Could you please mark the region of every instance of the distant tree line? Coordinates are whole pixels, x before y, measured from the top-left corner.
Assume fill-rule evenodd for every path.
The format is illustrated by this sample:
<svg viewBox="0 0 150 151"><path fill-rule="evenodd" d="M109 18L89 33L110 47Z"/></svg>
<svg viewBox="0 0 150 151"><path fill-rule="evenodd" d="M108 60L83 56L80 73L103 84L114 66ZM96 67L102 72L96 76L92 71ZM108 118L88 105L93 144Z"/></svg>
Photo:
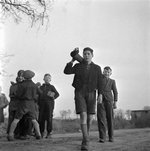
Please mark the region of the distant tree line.
<svg viewBox="0 0 150 151"><path fill-rule="evenodd" d="M122 129L137 128L141 128L150 127L150 114L145 115L147 116L143 116L136 118L136 120L131 118L131 110L124 111L121 109L116 109L114 112L114 129ZM60 113L60 118L54 118L53 123L53 129L55 133L62 133L71 132L69 133L76 132L80 132L80 122L79 117L75 114L77 113L73 112L69 109L65 110L61 110ZM94 116L93 122L91 126L91 131L96 131L98 130L97 123L96 115ZM5 130L6 132L7 122L9 120L5 119L5 122L0 129L4 134ZM146 106L142 109L148 111L150 110L150 106ZM71 117L72 113L74 116L74 118Z"/></svg>
<svg viewBox="0 0 150 151"><path fill-rule="evenodd" d="M121 109L118 109L114 110L114 128L116 129L120 129L135 128L139 128L150 127L150 114L148 114L145 116L138 117L136 120L131 118L131 110L128 110L124 111ZM71 116L72 112L69 108L68 110L64 110L60 111L61 119L61 124L59 124L64 126L64 127L67 131L73 129L71 130L76 131L80 129L79 125L78 127L79 120L77 115L76 118L72 119ZM96 114L93 119L93 123L91 127L92 130L97 130L97 121ZM150 106L146 106L142 108L144 109L142 110L150 110ZM69 127L67 126L68 124L69 126ZM72 127L71 129L69 128ZM74 113L75 115L75 112Z"/></svg>
<svg viewBox="0 0 150 151"><path fill-rule="evenodd" d="M66 110L61 110L60 113L61 119L65 119L66 120L67 119L71 119L71 113L72 113L70 109Z"/></svg>

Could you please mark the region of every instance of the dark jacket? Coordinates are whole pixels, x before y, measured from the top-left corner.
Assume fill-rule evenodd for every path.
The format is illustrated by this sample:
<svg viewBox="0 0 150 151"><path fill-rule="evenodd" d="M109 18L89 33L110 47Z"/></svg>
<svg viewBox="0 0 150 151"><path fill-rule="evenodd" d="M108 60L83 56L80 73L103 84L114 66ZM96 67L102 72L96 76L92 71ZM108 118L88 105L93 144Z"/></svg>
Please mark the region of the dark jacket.
<svg viewBox="0 0 150 151"><path fill-rule="evenodd" d="M16 95L17 93L18 83L12 83L10 87L9 92L10 101L16 101L17 100Z"/></svg>
<svg viewBox="0 0 150 151"><path fill-rule="evenodd" d="M46 84L44 83L40 88L41 92L40 90L41 94L40 92L40 100L38 101L53 101L55 99L59 96L59 94L55 87L54 86L50 84ZM54 98L47 95L49 91L51 91L55 93Z"/></svg>
<svg viewBox="0 0 150 151"><path fill-rule="evenodd" d="M14 111L16 111L18 108L19 99L17 97L17 91L18 85L21 83L12 83L9 90L10 103L9 104L9 112Z"/></svg>
<svg viewBox="0 0 150 151"><path fill-rule="evenodd" d="M22 100L29 101L35 101L37 99L37 95L38 91L37 93L37 87L35 83L31 80L25 80L20 84L18 85L17 92L17 98L22 101Z"/></svg>
<svg viewBox="0 0 150 151"><path fill-rule="evenodd" d="M64 73L67 74L75 74L72 85L75 89L79 90L83 87L84 83L85 73L85 64L83 61L82 63L78 63L73 66L73 64L71 63L67 63L66 68L65 66ZM101 67L97 65L92 62L90 66L89 76L87 82L88 91L90 92L96 90L97 88L100 92L100 85L101 81L100 80L102 75L101 68Z"/></svg>
<svg viewBox="0 0 150 151"><path fill-rule="evenodd" d="M116 84L115 80L108 78L107 78L104 76L102 76L102 83L101 87L102 85L102 89L101 93L106 100L111 101L117 101L118 99L118 94L116 86Z"/></svg>

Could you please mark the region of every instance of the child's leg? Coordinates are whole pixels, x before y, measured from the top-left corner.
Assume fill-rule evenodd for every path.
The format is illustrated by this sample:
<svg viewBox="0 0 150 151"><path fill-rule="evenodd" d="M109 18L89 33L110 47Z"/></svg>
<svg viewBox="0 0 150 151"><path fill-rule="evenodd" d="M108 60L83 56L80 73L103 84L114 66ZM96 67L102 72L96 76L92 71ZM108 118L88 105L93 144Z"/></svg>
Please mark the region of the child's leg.
<svg viewBox="0 0 150 151"><path fill-rule="evenodd" d="M47 107L45 104L44 100L42 103L41 102L39 106L40 106L39 112L38 123L39 121L40 130L42 137L43 137L45 129L45 113L48 111L45 109L45 105Z"/></svg>
<svg viewBox="0 0 150 151"><path fill-rule="evenodd" d="M93 115L89 114L88 114L87 115L87 128L88 134L89 134L91 123L92 125Z"/></svg>
<svg viewBox="0 0 150 151"><path fill-rule="evenodd" d="M53 127L52 121L53 123L53 112L54 106L54 102L49 102L51 103L47 104L47 115L46 113L47 117L47 138L51 133L53 128L52 125Z"/></svg>
<svg viewBox="0 0 150 151"><path fill-rule="evenodd" d="M34 119L33 118L32 122L35 129L36 134L36 138L39 139L40 139L41 135L38 122Z"/></svg>
<svg viewBox="0 0 150 151"><path fill-rule="evenodd" d="M15 114L15 111L9 111L8 123L7 128L7 134L9 134L10 127L12 122L13 122Z"/></svg>
<svg viewBox="0 0 150 151"><path fill-rule="evenodd" d="M46 136L48 139L49 135L51 135L52 131L52 119L53 121L52 117L49 117L49 119L47 119L47 136Z"/></svg>
<svg viewBox="0 0 150 151"><path fill-rule="evenodd" d="M8 135L9 136L13 136L14 135L14 131L17 126L17 125L19 121L19 119L14 119L12 123L11 124L10 129Z"/></svg>
<svg viewBox="0 0 150 151"><path fill-rule="evenodd" d="M104 103L100 103L102 104L98 104L97 107L97 119L99 134L99 141L101 142L105 142L106 138L106 122L105 121L106 115Z"/></svg>
<svg viewBox="0 0 150 151"><path fill-rule="evenodd" d="M80 123L82 132L83 140L82 138L81 150L84 149L88 149L89 145L89 139L87 125L87 113L86 112L82 112L81 114L80 112Z"/></svg>
<svg viewBox="0 0 150 151"><path fill-rule="evenodd" d="M113 141L113 107L111 102L109 101L107 101L106 108L106 115L108 128L108 132L109 140L112 141Z"/></svg>

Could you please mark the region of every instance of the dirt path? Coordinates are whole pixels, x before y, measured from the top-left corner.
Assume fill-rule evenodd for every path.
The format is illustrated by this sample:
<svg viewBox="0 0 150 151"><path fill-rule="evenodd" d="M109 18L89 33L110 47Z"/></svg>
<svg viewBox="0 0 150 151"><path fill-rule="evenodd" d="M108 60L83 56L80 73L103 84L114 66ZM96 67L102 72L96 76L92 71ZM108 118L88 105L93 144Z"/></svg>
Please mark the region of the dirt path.
<svg viewBox="0 0 150 151"><path fill-rule="evenodd" d="M52 138L48 139L35 140L35 138L31 138L28 140L16 140L12 142L8 142L5 137L1 137L0 140L0 151L80 151L81 137L81 133L75 133L71 134L53 134ZM98 142L97 143L98 137L98 132L91 132L90 135L90 151L150 151L150 128L145 128L147 129L136 129L120 130L116 130L115 133L115 142L113 143L107 142L102 144Z"/></svg>

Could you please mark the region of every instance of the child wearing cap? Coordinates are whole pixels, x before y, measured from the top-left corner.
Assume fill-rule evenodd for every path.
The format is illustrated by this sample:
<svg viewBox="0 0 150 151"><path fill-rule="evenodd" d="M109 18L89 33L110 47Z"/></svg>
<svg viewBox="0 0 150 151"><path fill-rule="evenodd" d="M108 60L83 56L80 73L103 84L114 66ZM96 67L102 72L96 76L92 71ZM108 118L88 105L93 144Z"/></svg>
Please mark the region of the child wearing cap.
<svg viewBox="0 0 150 151"><path fill-rule="evenodd" d="M100 143L104 143L106 140L106 130L107 128L108 126L108 130L109 142L113 142L114 141L113 134L113 109L117 108L116 103L118 99L118 94L116 86L116 84L115 80L109 78L112 73L112 69L108 66L106 66L103 71L103 75L101 81L101 92L98 99L97 106L97 117L98 123L99 137L99 141ZM107 121L107 126L106 128L106 119Z"/></svg>
<svg viewBox="0 0 150 151"><path fill-rule="evenodd" d="M15 118L12 123L10 127L10 129L7 137L8 141L13 141L14 137L13 136L14 131L17 125L17 124L23 116L27 114L32 120L32 122L36 132L36 139L40 139L41 136L39 128L39 125L36 119L35 101L36 98L37 100L37 88L36 84L32 81L33 76L34 78L35 73L29 70L25 70L27 71L24 71L23 76L25 80L20 84L18 85L17 92L17 97L19 100L20 101L18 105L18 109L15 115Z"/></svg>
<svg viewBox="0 0 150 151"><path fill-rule="evenodd" d="M51 136L52 131L52 127L53 113L55 101L54 101L59 95L58 91L56 89L53 85L50 84L51 80L51 75L49 74L45 74L44 77L44 83L40 88L41 92L39 100L39 118L40 130L42 137L43 137L45 129L45 121L47 121L47 134L46 138L49 138L47 137Z"/></svg>

